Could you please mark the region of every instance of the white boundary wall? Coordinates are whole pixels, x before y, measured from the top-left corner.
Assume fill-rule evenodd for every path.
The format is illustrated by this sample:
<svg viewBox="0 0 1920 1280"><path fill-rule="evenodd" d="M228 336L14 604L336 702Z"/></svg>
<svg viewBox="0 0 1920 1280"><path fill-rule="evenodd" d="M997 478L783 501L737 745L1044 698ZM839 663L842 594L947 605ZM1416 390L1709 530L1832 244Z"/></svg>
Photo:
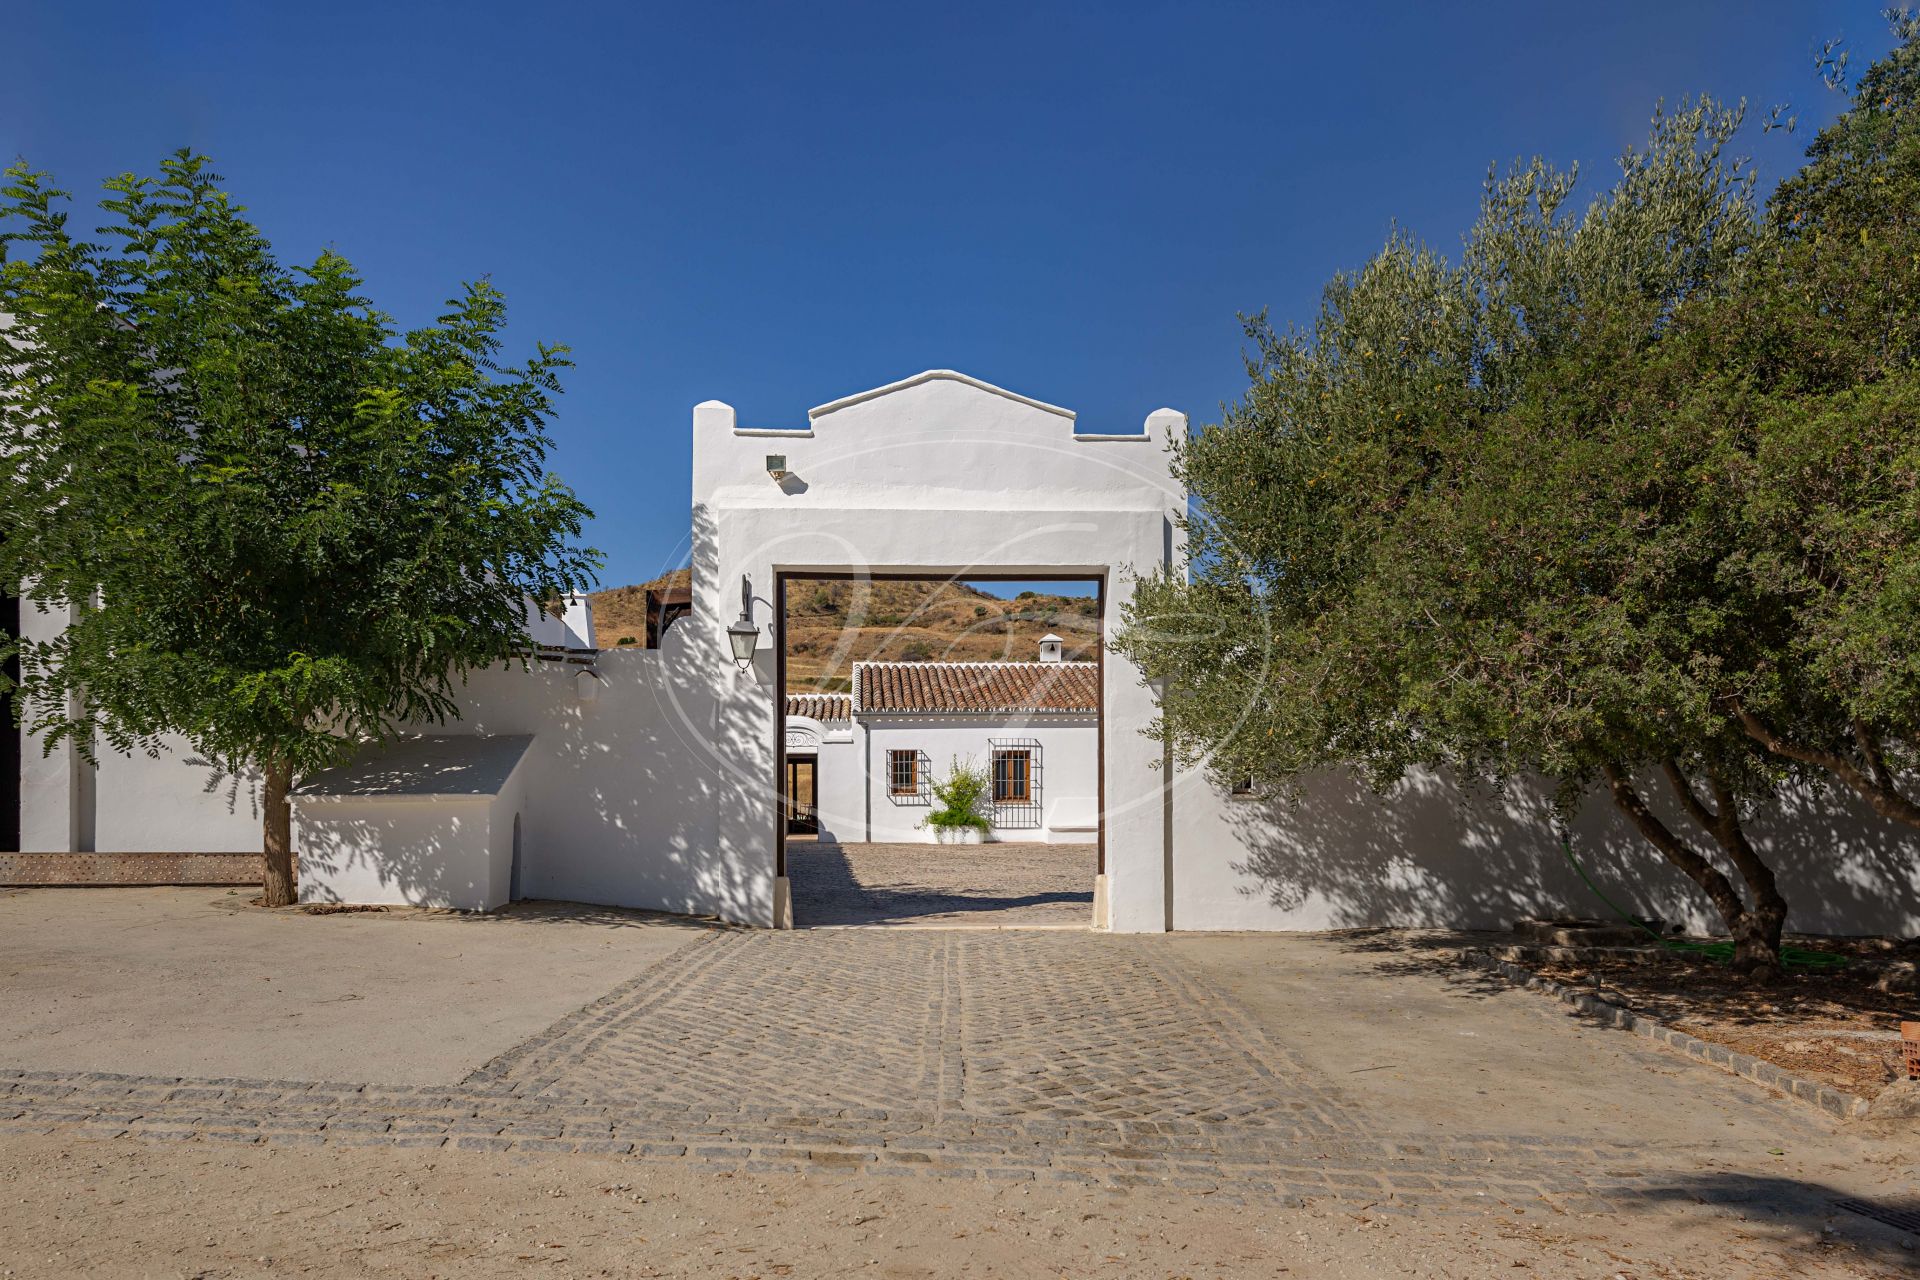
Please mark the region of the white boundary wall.
<svg viewBox="0 0 1920 1280"><path fill-rule="evenodd" d="M776 922L773 600L775 571L989 572L1107 578L1105 627L1111 635L1132 574L1151 573L1180 553L1174 521L1186 498L1168 476L1165 442L1186 420L1168 409L1149 416L1145 436L1075 436L1070 412L938 370L820 407L796 430L740 428L730 407L712 400L694 409L693 613L670 629L660 651L603 651L595 676L555 663L477 673L461 693L463 723L429 730L535 734L524 764L523 891L526 895L699 913L762 926ZM1522 914L1604 911L1559 857L1539 790L1489 797L1417 776L1384 802L1337 778L1310 782L1299 804L1229 799L1199 772L1160 769L1161 750L1142 733L1154 715L1153 696L1123 658L1105 657L1106 897L1113 929L1286 929L1393 925L1503 926ZM253 791L173 755L158 760L104 756L97 774L64 749L47 759L31 740L23 753L23 847L30 850L213 851L259 847ZM1836 932L1920 933L1920 838L1834 798L1789 800L1753 828L1796 908L1789 927ZM1711 926L1700 896L1596 799L1581 816L1576 845L1596 881L1623 906ZM729 659L724 627L738 615L741 574L750 576L764 639L752 669L740 672ZM23 629L45 635L61 621L25 607ZM765 455L784 454L789 477L777 484L766 472Z"/></svg>
<svg viewBox="0 0 1920 1280"><path fill-rule="evenodd" d="M1293 800L1224 797L1205 780L1184 778L1173 814L1174 882L1173 927L1180 929L1322 929L1389 925L1505 929L1520 917L1569 913L1610 918L1608 907L1576 874L1554 837L1551 791L1544 783L1516 786L1501 794L1479 786L1460 788L1430 773L1415 773L1382 798L1349 779L1325 776L1310 780ZM1920 932L1920 833L1879 818L1844 794L1794 795L1747 818L1748 833L1774 870L1792 909L1788 929L1821 933L1914 935ZM1573 853L1602 894L1626 911L1683 923L1692 930L1718 932L1723 928L1709 902L1599 795L1588 796L1573 829ZM1678 808L1663 777L1641 778L1642 793L1669 824L1709 851L1711 843Z"/></svg>

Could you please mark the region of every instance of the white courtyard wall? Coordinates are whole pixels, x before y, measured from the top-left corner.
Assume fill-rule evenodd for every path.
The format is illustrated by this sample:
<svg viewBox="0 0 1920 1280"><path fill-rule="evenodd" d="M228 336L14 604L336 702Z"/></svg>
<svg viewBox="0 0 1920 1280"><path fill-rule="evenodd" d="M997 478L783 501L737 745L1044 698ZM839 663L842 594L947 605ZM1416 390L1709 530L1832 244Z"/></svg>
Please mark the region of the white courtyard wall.
<svg viewBox="0 0 1920 1280"><path fill-rule="evenodd" d="M715 725L712 687L724 678L704 654L686 645L694 630L681 623L669 629L658 651L624 647L599 653L596 676L575 665L543 662L476 672L459 693L462 716L454 731L534 735L516 775L523 787L521 896L714 915L739 923L771 924L772 868L719 855L711 834L720 803L742 784L726 775L710 739L727 731Z"/></svg>
<svg viewBox="0 0 1920 1280"><path fill-rule="evenodd" d="M183 738L169 738L160 757L112 752L102 744L96 752L94 844L98 852L259 852L263 838L258 775L233 775L211 765L195 754Z"/></svg>
<svg viewBox="0 0 1920 1280"><path fill-rule="evenodd" d="M158 758L117 752L102 740L95 743L96 762L90 765L73 745L62 743L47 754L42 737L22 728L21 852L176 852L199 853L252 852L261 848L258 777L230 775L198 758L183 739L168 737ZM41 612L29 602L21 602L22 637L49 640L65 628L70 612Z"/></svg>
<svg viewBox="0 0 1920 1280"><path fill-rule="evenodd" d="M21 852L94 852L94 771L72 745L64 742L48 751L43 737L24 729L17 730L21 735ZM71 611L43 612L23 598L20 608L22 639L49 640L56 637L70 621Z"/></svg>
<svg viewBox="0 0 1920 1280"><path fill-rule="evenodd" d="M846 842L863 840L865 783L863 746L864 730L857 724L838 722L829 724L829 729L838 731L823 739L817 751L816 780L822 840Z"/></svg>
<svg viewBox="0 0 1920 1280"><path fill-rule="evenodd" d="M1569 864L1554 834L1551 790L1545 783L1519 784L1501 793L1417 771L1383 798L1348 778L1328 774L1308 780L1291 800L1228 797L1202 774L1182 770L1174 792L1172 922L1179 929L1309 930L1377 926L1509 928L1518 918L1569 913L1611 918L1610 910ZM1920 934L1920 840L1912 830L1880 819L1844 795L1821 796L1793 795L1752 815L1747 828L1792 906L1788 929L1825 933ZM1608 800L1595 794L1582 807L1572 830L1574 855L1602 894L1629 913L1659 917L1701 931L1720 931L1722 922L1705 897L1621 818ZM1646 778L1641 791L1676 831L1692 832L1701 848L1711 844L1677 808L1661 778Z"/></svg>

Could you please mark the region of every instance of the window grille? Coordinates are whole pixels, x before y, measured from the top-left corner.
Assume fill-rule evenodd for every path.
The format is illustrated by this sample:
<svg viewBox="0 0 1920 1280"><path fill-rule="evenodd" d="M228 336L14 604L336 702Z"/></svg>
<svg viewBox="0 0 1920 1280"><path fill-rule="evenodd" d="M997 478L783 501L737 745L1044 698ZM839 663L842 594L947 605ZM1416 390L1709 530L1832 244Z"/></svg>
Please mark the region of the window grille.
<svg viewBox="0 0 1920 1280"><path fill-rule="evenodd" d="M1041 826L1042 779L1042 749L1038 739L991 739L993 825L1011 829L1036 829Z"/></svg>
<svg viewBox="0 0 1920 1280"><path fill-rule="evenodd" d="M890 749L887 753L887 782L889 798L897 805L930 805L931 771L926 753L913 749Z"/></svg>

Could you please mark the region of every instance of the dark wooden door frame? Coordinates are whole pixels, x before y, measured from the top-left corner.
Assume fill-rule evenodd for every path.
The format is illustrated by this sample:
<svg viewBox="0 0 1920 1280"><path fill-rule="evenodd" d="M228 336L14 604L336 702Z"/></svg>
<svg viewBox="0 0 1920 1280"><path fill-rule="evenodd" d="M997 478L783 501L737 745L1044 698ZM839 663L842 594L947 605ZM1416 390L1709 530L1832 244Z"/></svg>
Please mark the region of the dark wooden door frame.
<svg viewBox="0 0 1920 1280"><path fill-rule="evenodd" d="M21 805L23 756L21 732L16 728L12 714L14 695L10 692L0 698L0 734L5 738L0 743L0 851L20 851L22 819ZM0 596L0 627L9 641L18 640L21 623L21 601L15 595ZM17 683L20 674L18 656L10 656L5 663L5 674L10 682Z"/></svg>
<svg viewBox="0 0 1920 1280"><path fill-rule="evenodd" d="M833 581L1089 581L1096 584L1096 682L1099 693L1096 721L1097 785L1096 876L1107 874L1106 790L1106 752L1107 700L1105 686L1105 614L1108 579L1107 571L1079 572L1056 569L1019 572L1003 571L974 572L964 569L934 572L889 570L858 572L846 570L775 570L774 600L776 665L774 736L776 877L788 876L784 794L786 757L787 587L790 580Z"/></svg>
<svg viewBox="0 0 1920 1280"><path fill-rule="evenodd" d="M781 798L783 813L782 828L792 835L797 808L796 800L799 777L804 768L810 783L809 791L813 798L809 805L813 811L813 834L818 835L819 768L817 755L797 754L785 757L783 780L784 793Z"/></svg>

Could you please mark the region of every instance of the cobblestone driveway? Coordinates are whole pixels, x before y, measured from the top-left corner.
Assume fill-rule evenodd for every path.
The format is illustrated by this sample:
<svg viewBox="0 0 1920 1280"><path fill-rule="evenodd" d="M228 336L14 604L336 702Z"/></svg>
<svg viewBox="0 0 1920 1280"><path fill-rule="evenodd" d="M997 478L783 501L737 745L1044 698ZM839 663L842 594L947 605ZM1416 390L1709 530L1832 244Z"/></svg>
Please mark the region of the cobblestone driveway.
<svg viewBox="0 0 1920 1280"><path fill-rule="evenodd" d="M1587 1209L1646 1193L1627 1146L1469 1135L1411 1142L1381 1131L1156 939L1074 932L713 931L455 1085L418 1087L239 1079L170 1079L104 1074L0 1073L0 1129L229 1143L388 1145L530 1152L581 1151L752 1169L1023 1180L1045 1178L1115 1186L1163 1184L1255 1198L1332 1197L1442 1207L1492 1196Z"/></svg>
<svg viewBox="0 0 1920 1280"><path fill-rule="evenodd" d="M1013 842L968 846L945 846L923 843L836 843L795 840L787 848L796 927L896 925L970 927L1090 926L1096 863L1095 846Z"/></svg>

